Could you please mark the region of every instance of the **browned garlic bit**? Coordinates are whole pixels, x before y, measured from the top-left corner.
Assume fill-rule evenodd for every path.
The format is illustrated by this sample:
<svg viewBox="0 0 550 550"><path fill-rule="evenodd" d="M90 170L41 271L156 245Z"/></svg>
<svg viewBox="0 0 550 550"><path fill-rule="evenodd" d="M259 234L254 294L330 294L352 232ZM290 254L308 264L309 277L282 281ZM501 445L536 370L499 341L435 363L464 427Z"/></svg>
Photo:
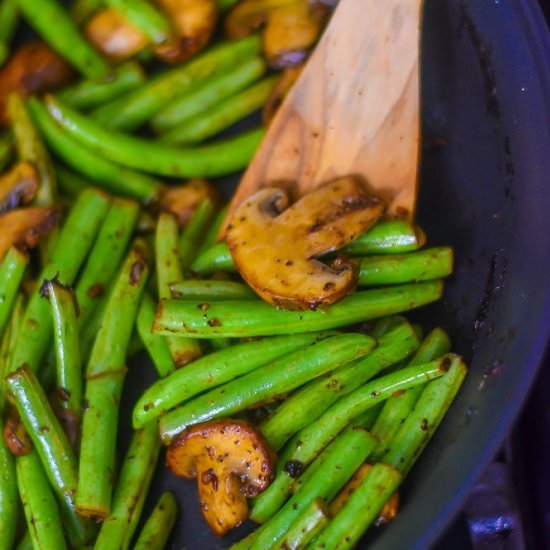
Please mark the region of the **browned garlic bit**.
<svg viewBox="0 0 550 550"><path fill-rule="evenodd" d="M247 422L242 420L221 419L193 426L185 430L175 438L167 451L167 466L178 476L197 479L202 513L209 525L217 535L223 535L246 520L248 516L248 506L247 499L256 496L268 487L274 476L274 459L271 451L262 436Z"/></svg>
<svg viewBox="0 0 550 550"><path fill-rule="evenodd" d="M357 275L356 265L342 257L335 257L330 266L316 259L321 255L337 250L370 228L382 215L385 207L378 198L368 195L359 177L349 176L331 181L313 190L288 208L288 197L284 190L271 187L260 190L241 203L234 213L226 230L226 240L234 261L244 279L265 300L275 305L295 309L315 308L319 305L333 303L355 290Z"/></svg>

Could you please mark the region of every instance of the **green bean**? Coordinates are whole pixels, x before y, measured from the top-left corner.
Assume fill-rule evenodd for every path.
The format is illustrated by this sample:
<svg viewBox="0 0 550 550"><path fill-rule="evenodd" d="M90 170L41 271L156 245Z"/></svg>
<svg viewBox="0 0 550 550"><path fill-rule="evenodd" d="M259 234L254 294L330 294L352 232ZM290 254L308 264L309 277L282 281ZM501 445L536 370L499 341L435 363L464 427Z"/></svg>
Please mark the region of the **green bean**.
<svg viewBox="0 0 550 550"><path fill-rule="evenodd" d="M354 548L365 531L375 519L384 505L400 484L403 477L400 471L385 464L375 464L363 481L354 491L347 502L310 546L310 550L319 549L336 549L341 550Z"/></svg>
<svg viewBox="0 0 550 550"><path fill-rule="evenodd" d="M375 439L364 429L351 425L348 429L344 430L310 466L307 480L301 485L299 490L292 496L272 518L258 529L258 534L252 545L253 550L266 550L278 547L291 524L310 504L316 498L320 498L327 502L333 499L340 490L351 477L356 469L364 462L370 453L375 443Z"/></svg>
<svg viewBox="0 0 550 550"><path fill-rule="evenodd" d="M231 69L260 54L260 40L258 36L252 36L237 41L227 42L211 49L195 57L189 62L177 67L169 69L150 80L138 89L102 106L93 112L93 118L108 128L129 131L135 130L148 121L166 105L186 92L194 88L197 84L214 75Z"/></svg>
<svg viewBox="0 0 550 550"><path fill-rule="evenodd" d="M188 270L195 258L202 238L205 232L210 224L215 213L215 206L213 202L210 198L205 198L198 206L192 215L188 223L181 233L179 243L179 253L181 266L184 271Z"/></svg>
<svg viewBox="0 0 550 550"><path fill-rule="evenodd" d="M249 60L240 65L212 77L202 82L195 88L175 99L165 107L150 121L154 130L159 133L164 132L180 124L184 121L201 114L216 106L223 100L242 90L264 74L266 69L265 63L262 58L258 57Z"/></svg>
<svg viewBox="0 0 550 550"><path fill-rule="evenodd" d="M68 287L63 286L55 279L43 282L42 290L49 300L51 305L57 369L57 386L61 407L71 415L79 427L82 405L82 369L79 340L77 301L74 292Z"/></svg>
<svg viewBox="0 0 550 550"><path fill-rule="evenodd" d="M132 522L132 518L135 514L139 518L143 501L140 497L148 491L159 455L161 446L158 438L155 423L150 423L134 433L131 443L123 463L113 498L112 513L104 520L93 550L125 550L128 546L133 534L129 526L138 522Z"/></svg>
<svg viewBox="0 0 550 550"><path fill-rule="evenodd" d="M150 3L145 0L103 0L104 3L120 13L141 32L155 44L163 44L172 36L172 30L170 22L162 12L158 10Z"/></svg>
<svg viewBox="0 0 550 550"><path fill-rule="evenodd" d="M35 450L28 454L16 458L16 466L17 483L19 490L28 528L33 544L34 550L63 550L67 548L63 532L62 522L57 504L37 452Z"/></svg>
<svg viewBox="0 0 550 550"><path fill-rule="evenodd" d="M24 535L19 542L16 547L16 550L33 550L33 545L29 531L27 530Z"/></svg>
<svg viewBox="0 0 550 550"><path fill-rule="evenodd" d="M155 199L162 189L162 184L151 177L128 169L109 161L95 154L57 126L42 103L36 99L30 98L27 104L34 120L51 149L68 165L78 172L91 179L95 184L99 185L109 191L131 197L147 203Z"/></svg>
<svg viewBox="0 0 550 550"><path fill-rule="evenodd" d="M16 296L28 263L28 256L22 251L15 247L11 247L8 251L3 259L0 263L0 336L2 335L10 316L16 297Z"/></svg>
<svg viewBox="0 0 550 550"><path fill-rule="evenodd" d="M158 293L161 300L170 297L170 284L183 279L180 263L179 250L178 224L176 219L173 215L163 212L158 219L155 238L156 262L156 271L158 279ZM171 356L177 368L186 364L202 354L199 341L175 335L169 335L166 339Z"/></svg>
<svg viewBox="0 0 550 550"><path fill-rule="evenodd" d="M199 147L186 149L116 132L106 129L91 119L70 109L52 96L47 96L46 104L52 117L70 135L100 155L128 167L166 176L177 177L198 177L211 178L236 172L244 168L252 158L264 134L264 129L258 128L244 133L232 138Z"/></svg>
<svg viewBox="0 0 550 550"><path fill-rule="evenodd" d="M74 200L82 191L89 187L93 186L91 182L77 173L59 164L55 165L56 180L58 184L58 187L62 194L65 195Z"/></svg>
<svg viewBox="0 0 550 550"><path fill-rule="evenodd" d="M3 0L0 4L0 44L2 53L0 55L0 67L9 56L9 47L16 30L18 19L18 0Z"/></svg>
<svg viewBox="0 0 550 550"><path fill-rule="evenodd" d="M5 132L0 135L0 171L4 171L4 170L8 165L11 159L13 151L13 137L11 132Z"/></svg>
<svg viewBox="0 0 550 550"><path fill-rule="evenodd" d="M198 254L201 254L207 249L214 245L217 240L219 232L223 222L226 217L228 209L228 205L226 205L217 213L210 227L206 233L204 238L198 251Z"/></svg>
<svg viewBox="0 0 550 550"><path fill-rule="evenodd" d="M88 527L85 521L76 514L74 496L77 483L77 463L69 441L53 411L46 395L34 373L28 367L22 366L6 378L6 383L26 431L30 437L43 465L46 474L54 491L57 495L61 506L61 514L66 525L71 543L75 545L81 545L87 542Z"/></svg>
<svg viewBox="0 0 550 550"><path fill-rule="evenodd" d="M140 301L148 276L148 266L144 259L145 248L137 241L132 247L123 264L107 301L102 323L95 340L87 368L85 397L87 405L83 415L81 448L78 486L76 496L77 509L81 515L104 518L109 515L111 502L112 478L114 472L119 402L126 371L125 365L127 348L132 332Z"/></svg>
<svg viewBox="0 0 550 550"><path fill-rule="evenodd" d="M143 296L137 318L137 327L138 333L150 357L154 364L158 374L162 378L167 376L175 370L175 365L164 337L152 334L151 330L154 320L156 308L156 304L147 292Z"/></svg>
<svg viewBox="0 0 550 550"><path fill-rule="evenodd" d="M325 503L321 499L317 498L299 514L297 518L292 522L285 535L280 548L291 550L303 550L306 546L325 526L329 521L328 511Z"/></svg>
<svg viewBox="0 0 550 550"><path fill-rule="evenodd" d="M423 281L446 277L452 273L453 259L453 250L448 247L441 247L427 249L415 252L390 255L365 257L360 259L358 283L359 287L384 285Z"/></svg>
<svg viewBox="0 0 550 550"><path fill-rule="evenodd" d="M75 202L62 228L50 261L43 269L38 280L50 279L56 276L65 284L71 285L90 249L109 206L109 200L106 195L98 191L90 189L82 193ZM38 369L46 353L52 333L52 321L48 302L41 297L38 288L31 296L23 318L22 325L13 353L10 369L12 371L25 364L34 370Z"/></svg>
<svg viewBox="0 0 550 550"><path fill-rule="evenodd" d="M199 275L205 276L213 273L217 271L225 271L234 272L237 270L230 253L225 242L215 243L215 244L201 252L191 265L191 270Z"/></svg>
<svg viewBox="0 0 550 550"><path fill-rule="evenodd" d="M19 332L24 311L24 296L19 292L14 303L10 317L1 338L0 345L0 420L4 417L5 408L7 401L7 393L5 385L5 378L9 372L10 362L16 340Z"/></svg>
<svg viewBox="0 0 550 550"><path fill-rule="evenodd" d="M142 68L138 63L129 61L114 69L114 78L110 81L100 82L84 79L65 88L59 92L58 97L68 105L76 109L85 110L94 108L106 102L137 88L145 82L146 76Z"/></svg>
<svg viewBox="0 0 550 550"><path fill-rule="evenodd" d="M188 335L195 338L242 337L283 334L331 329L406 311L421 306L439 299L444 288L439 280L419 283L399 285L378 289L359 291L326 308L313 311L292 311L277 309L264 301L238 301L212 302L207 309L199 308L197 302L178 300L165 300L160 303L153 331L159 334L175 334Z"/></svg>
<svg viewBox="0 0 550 550"><path fill-rule="evenodd" d="M153 383L138 400L133 410L133 424L136 429L157 418L178 404L205 391L221 385L291 353L312 345L326 337L330 333L313 333L309 334L266 338L261 340L237 344L227 349L223 349L201 358L174 372L169 376Z"/></svg>
<svg viewBox="0 0 550 550"><path fill-rule="evenodd" d="M303 349L298 350L199 396L170 412L160 419L159 430L164 442L170 442L174 436L190 425L238 412L257 404L274 399L298 387L312 379L369 353L375 345L375 341L366 335L349 333L330 337Z"/></svg>
<svg viewBox="0 0 550 550"><path fill-rule="evenodd" d="M170 292L172 298L188 300L213 301L219 301L235 299L252 300L259 298L247 285L232 281L206 280L185 280L170 285Z"/></svg>
<svg viewBox="0 0 550 550"><path fill-rule="evenodd" d="M424 233L418 226L414 225L410 222L402 220L391 220L378 223L372 227L369 231L350 243L345 248L348 255L355 256L361 256L373 254L394 254L414 251L422 247L426 241L426 237Z"/></svg>
<svg viewBox="0 0 550 550"><path fill-rule="evenodd" d="M40 184L35 199L35 204L43 206L51 206L55 201L57 189L54 170L46 148L29 114L22 96L14 92L8 95L7 107L11 125L20 161L26 161L32 164L38 172Z"/></svg>
<svg viewBox="0 0 550 550"><path fill-rule="evenodd" d="M81 327L87 324L97 305L99 300L113 279L118 270L126 252L138 218L139 210L138 204L131 200L120 198L114 198L78 280L75 291L80 312L79 323Z"/></svg>
<svg viewBox="0 0 550 550"><path fill-rule="evenodd" d="M378 438L378 443L372 454L372 461L380 461L387 451L388 445L414 406L425 387L421 385L406 391L402 394L390 397L386 402L372 429L372 433ZM428 334L408 365L417 365L437 359L450 351L450 340L443 330L436 328Z"/></svg>
<svg viewBox="0 0 550 550"><path fill-rule="evenodd" d="M325 446L347 425L356 417L379 403L383 402L396 392L410 388L443 375L448 365L449 360L446 355L444 359L417 366L408 367L368 382L350 394L340 399L324 412L316 421L299 431L282 450L279 459L277 476L269 488L252 501L251 518L261 523L273 515L287 496L292 484L292 479L282 466L290 462L305 466L310 463Z"/></svg>
<svg viewBox="0 0 550 550"><path fill-rule="evenodd" d="M74 0L74 1L70 9L71 16L75 22L79 25L83 23L88 19L97 11L101 8L103 4L103 0Z"/></svg>
<svg viewBox="0 0 550 550"><path fill-rule="evenodd" d="M419 344L411 324L401 321L384 335L379 338L377 347L368 355L354 363L345 366L313 381L301 388L281 404L274 414L260 425L260 430L272 448L277 451L295 433L314 421L331 405L341 397L350 393L387 367L400 361L415 351Z"/></svg>
<svg viewBox="0 0 550 550"><path fill-rule="evenodd" d="M55 50L84 75L88 78L98 80L107 78L110 74L110 68L107 63L86 40L61 4L54 0L18 0L18 4L23 16L31 27Z"/></svg>
<svg viewBox="0 0 550 550"><path fill-rule="evenodd" d="M201 113L180 123L161 135L161 141L170 144L191 145L199 143L217 134L260 108L265 102L280 76L269 76L241 92L229 97L210 109L205 113Z"/></svg>
<svg viewBox="0 0 550 550"><path fill-rule="evenodd" d="M16 480L15 463L14 458L4 442L4 438L0 436L0 542L0 546L4 549L8 550L12 548L15 541L18 513L18 492ZM0 426L3 426L3 422L0 422Z"/></svg>
<svg viewBox="0 0 550 550"><path fill-rule="evenodd" d="M414 408L393 438L387 453L383 461L406 474L410 469L422 451L437 428L459 389L468 369L460 357L455 356L452 360L448 373L440 379L428 384L423 391Z"/></svg>
<svg viewBox="0 0 550 550"><path fill-rule="evenodd" d="M134 546L133 550L162 550L164 549L172 529L175 523L177 514L177 504L176 499L173 494L169 492L165 492L161 496L155 508L149 517L142 530Z"/></svg>

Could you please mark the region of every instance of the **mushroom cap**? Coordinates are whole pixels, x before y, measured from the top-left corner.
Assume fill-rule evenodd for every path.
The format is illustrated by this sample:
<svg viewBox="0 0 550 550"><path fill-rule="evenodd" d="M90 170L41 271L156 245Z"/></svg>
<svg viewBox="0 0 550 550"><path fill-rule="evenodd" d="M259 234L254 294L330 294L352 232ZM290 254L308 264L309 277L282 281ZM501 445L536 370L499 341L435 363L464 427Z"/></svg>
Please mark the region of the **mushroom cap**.
<svg viewBox="0 0 550 550"><path fill-rule="evenodd" d="M247 497L255 496L267 488L274 477L274 463L273 454L263 437L247 422L242 420L220 419L196 425L186 429L175 438L167 451L167 465L175 475L187 478L197 478L202 513L210 526L217 534L222 535L248 518Z"/></svg>
<svg viewBox="0 0 550 550"><path fill-rule="evenodd" d="M271 187L262 189L251 196L238 206L231 219L226 232L226 240L233 259L241 275L260 296L274 305L294 309L314 308L321 304L331 304L356 289L357 266L342 257L337 257L330 266L318 260L319 256L337 250L370 228L382 215L384 206L378 198L367 193L359 177L348 176L333 180L315 189L287 208L288 196L282 189Z"/></svg>

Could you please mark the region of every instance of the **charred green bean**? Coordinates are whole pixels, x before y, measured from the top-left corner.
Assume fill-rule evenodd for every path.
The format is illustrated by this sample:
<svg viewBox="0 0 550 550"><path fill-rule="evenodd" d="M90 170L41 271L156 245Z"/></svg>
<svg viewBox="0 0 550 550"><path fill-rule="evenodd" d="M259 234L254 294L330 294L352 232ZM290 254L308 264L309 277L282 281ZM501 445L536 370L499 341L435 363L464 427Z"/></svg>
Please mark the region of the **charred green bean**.
<svg viewBox="0 0 550 550"><path fill-rule="evenodd" d="M177 503L173 494L169 492L165 492L161 496L156 506L144 526L134 546L134 550L162 550L164 549L172 529L176 520L177 512Z"/></svg>

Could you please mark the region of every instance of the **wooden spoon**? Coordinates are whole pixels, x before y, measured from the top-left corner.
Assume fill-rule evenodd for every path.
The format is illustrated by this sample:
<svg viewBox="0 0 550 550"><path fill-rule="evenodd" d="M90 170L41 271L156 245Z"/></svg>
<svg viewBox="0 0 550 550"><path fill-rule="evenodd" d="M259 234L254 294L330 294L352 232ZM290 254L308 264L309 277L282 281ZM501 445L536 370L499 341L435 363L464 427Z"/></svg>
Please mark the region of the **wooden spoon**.
<svg viewBox="0 0 550 550"><path fill-rule="evenodd" d="M226 222L237 205L260 188L275 184L284 185L296 199L321 183L338 176L361 174L372 192L387 201L389 215L395 217L413 217L415 204L419 147L419 59L422 0L341 0L328 26L297 82L284 101L270 125L264 140L244 175L231 202Z"/></svg>

